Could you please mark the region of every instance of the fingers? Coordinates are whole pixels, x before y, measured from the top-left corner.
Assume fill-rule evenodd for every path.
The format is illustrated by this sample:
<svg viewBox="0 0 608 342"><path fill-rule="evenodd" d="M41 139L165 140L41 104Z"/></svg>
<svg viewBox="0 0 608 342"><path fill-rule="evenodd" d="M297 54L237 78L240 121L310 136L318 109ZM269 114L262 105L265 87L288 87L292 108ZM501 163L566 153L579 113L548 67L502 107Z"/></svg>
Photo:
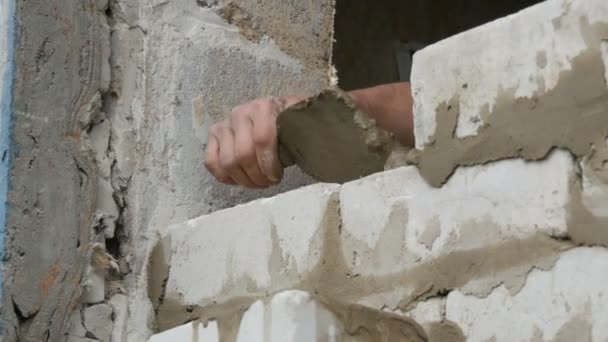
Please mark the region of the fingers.
<svg viewBox="0 0 608 342"><path fill-rule="evenodd" d="M205 158L205 166L219 181L228 184L236 184L252 188L264 188L279 182L283 174L283 168L278 157L276 119L279 112L286 104L272 98L264 98L237 107L233 110L228 118L212 126L210 130Z"/></svg>
<svg viewBox="0 0 608 342"><path fill-rule="evenodd" d="M236 184L233 179L228 176L220 166L219 157L219 142L217 138L214 134L210 134L208 140L207 148L205 156L205 166L214 177L219 181L226 184Z"/></svg>
<svg viewBox="0 0 608 342"><path fill-rule="evenodd" d="M240 185L252 188L258 187L249 177L240 164L240 162L237 158L235 151L235 136L231 127L225 124L217 128L215 134L219 142L219 166L223 172L229 176L235 182Z"/></svg>
<svg viewBox="0 0 608 342"><path fill-rule="evenodd" d="M271 179L262 171L257 154L253 131L254 123L253 121L247 113L240 113L231 116L231 121L234 132L234 154L237 161L248 177L254 184L260 187L268 187L279 179Z"/></svg>
<svg viewBox="0 0 608 342"><path fill-rule="evenodd" d="M259 112L253 121L252 140L254 144L258 164L261 170L268 179L273 182L277 182L282 178L283 168L278 157L276 118L278 114L278 107L274 107L264 111ZM269 106L274 105L269 103Z"/></svg>

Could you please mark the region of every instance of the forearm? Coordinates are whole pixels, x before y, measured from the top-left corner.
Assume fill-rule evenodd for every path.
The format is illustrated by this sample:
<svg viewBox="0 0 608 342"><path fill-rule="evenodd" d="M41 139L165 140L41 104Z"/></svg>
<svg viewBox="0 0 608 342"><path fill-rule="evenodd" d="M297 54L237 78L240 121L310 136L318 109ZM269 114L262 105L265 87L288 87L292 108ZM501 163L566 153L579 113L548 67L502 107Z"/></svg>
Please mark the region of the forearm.
<svg viewBox="0 0 608 342"><path fill-rule="evenodd" d="M414 147L413 114L413 102L410 84L404 82L381 85L374 87L352 91L349 92L355 103L360 109L374 119L375 119L378 126L394 134L398 141L404 145L410 147Z"/></svg>

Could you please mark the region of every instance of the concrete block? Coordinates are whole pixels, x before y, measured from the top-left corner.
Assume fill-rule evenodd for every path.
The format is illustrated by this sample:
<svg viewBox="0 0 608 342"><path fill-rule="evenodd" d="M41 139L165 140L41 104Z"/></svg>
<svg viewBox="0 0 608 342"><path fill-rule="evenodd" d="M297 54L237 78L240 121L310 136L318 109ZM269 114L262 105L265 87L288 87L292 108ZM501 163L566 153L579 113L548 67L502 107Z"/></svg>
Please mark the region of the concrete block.
<svg viewBox="0 0 608 342"><path fill-rule="evenodd" d="M306 273L311 271L319 263L325 230L338 230L337 185L321 184L217 212L172 227L166 237L170 242L170 268L164 293L164 302L182 305L197 305L203 307L215 303L221 303L234 298L256 296L288 287L293 287L301 283ZM152 257L152 274L161 269L165 260ZM177 319L173 309L167 319ZM161 306L159 317L163 320L163 307Z"/></svg>
<svg viewBox="0 0 608 342"><path fill-rule="evenodd" d="M433 188L426 183L415 167L406 167L386 172L343 185L340 195L342 224L341 237L342 251L346 269L354 278L344 282L336 293L353 291L351 300L361 301L374 307L407 303L408 298L428 292L435 293L443 288L461 287L476 293L485 293L502 281L507 281L509 287L516 288L521 285L523 275L533 266L550 265L561 248L551 237L565 237L568 233L570 193L576 170L572 157L564 151L555 151L544 162L526 162L522 160L505 160L486 165L458 169L448 182L441 188Z"/></svg>
<svg viewBox="0 0 608 342"><path fill-rule="evenodd" d="M112 307L106 304L96 304L98 305L91 306L84 309L84 326L86 330L92 334L95 338L101 342L110 342L112 327Z"/></svg>
<svg viewBox="0 0 608 342"><path fill-rule="evenodd" d="M83 325L82 321L81 310L77 309L73 311L69 317L69 325L67 330L68 330L69 335L77 337L85 337L86 335L86 330Z"/></svg>
<svg viewBox="0 0 608 342"><path fill-rule="evenodd" d="M530 272L521 291L514 294L502 286L496 288L487 296L481 298L467 295L457 290L450 292L447 301L446 316L462 329L468 341L529 341L533 340L552 341L605 341L608 336L608 290L605 285L608 280L608 251L604 248L597 248L580 247L561 254L554 267L550 271L534 270Z"/></svg>
<svg viewBox="0 0 608 342"><path fill-rule="evenodd" d="M519 12L431 45L415 54L412 75L412 84L415 103L415 126L416 148L424 150L418 162L423 174L434 186L441 185L457 166L475 164L510 157L519 156L529 159L541 159L554 147L567 148L577 155L589 153L590 144L597 136L608 132L608 117L604 114L608 103L608 94L602 74L603 66L599 45L608 34L608 2L601 0L578 1L566 0L548 0ZM551 122L552 129L547 129L547 122Z"/></svg>

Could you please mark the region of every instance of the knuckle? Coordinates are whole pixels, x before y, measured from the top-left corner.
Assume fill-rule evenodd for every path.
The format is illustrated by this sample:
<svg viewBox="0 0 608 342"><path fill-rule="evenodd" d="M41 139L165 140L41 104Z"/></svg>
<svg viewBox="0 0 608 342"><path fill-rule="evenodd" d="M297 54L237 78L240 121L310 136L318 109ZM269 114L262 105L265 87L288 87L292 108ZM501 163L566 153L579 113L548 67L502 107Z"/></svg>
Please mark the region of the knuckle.
<svg viewBox="0 0 608 342"><path fill-rule="evenodd" d="M209 129L209 133L212 135L217 135L218 131L218 123L214 123L216 124L211 125Z"/></svg>
<svg viewBox="0 0 608 342"><path fill-rule="evenodd" d="M238 169L239 165L235 157L228 157L230 158L225 158L220 161L220 168L229 173L237 169Z"/></svg>
<svg viewBox="0 0 608 342"><path fill-rule="evenodd" d="M234 108L229 115L230 119L238 119L246 116L248 111L246 106L245 105L241 105Z"/></svg>
<svg viewBox="0 0 608 342"><path fill-rule="evenodd" d="M214 124L210 127L209 132L213 135L217 136L221 134L228 126L225 119L221 121Z"/></svg>
<svg viewBox="0 0 608 342"><path fill-rule="evenodd" d="M235 158L238 162L241 165L245 167L249 167L254 165L257 164L257 159L255 153L255 149L254 149L250 146L245 146L243 147L237 147L235 150Z"/></svg>
<svg viewBox="0 0 608 342"><path fill-rule="evenodd" d="M260 146L264 147L268 146L272 144L274 138L271 131L267 129L262 130L262 129L255 131L253 135L253 141L256 146Z"/></svg>

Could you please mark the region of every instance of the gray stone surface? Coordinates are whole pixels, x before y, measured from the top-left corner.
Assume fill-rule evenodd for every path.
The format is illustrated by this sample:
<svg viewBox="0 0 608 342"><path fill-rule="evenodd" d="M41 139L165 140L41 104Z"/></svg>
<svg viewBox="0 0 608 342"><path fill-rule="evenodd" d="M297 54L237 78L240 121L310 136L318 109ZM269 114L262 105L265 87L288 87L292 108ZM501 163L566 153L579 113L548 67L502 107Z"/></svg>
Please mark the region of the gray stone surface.
<svg viewBox="0 0 608 342"><path fill-rule="evenodd" d="M35 2L19 0L17 4L17 35L16 70L13 103L15 108L13 139L15 147L11 165L9 203L7 222L8 239L5 260L6 281L4 287L2 318L5 322L4 331L6 340L15 340L18 333L20 341L57 341L63 338L63 329L67 322L67 314L77 301L80 289L80 281L87 259L90 230L92 226L96 173L92 156L86 150L86 127L97 111L100 65L99 13L93 1L71 1Z"/></svg>
<svg viewBox="0 0 608 342"><path fill-rule="evenodd" d="M106 304L98 304L84 309L84 319L83 323L86 330L98 340L102 342L110 342L112 331L112 314L113 310L112 307Z"/></svg>
<svg viewBox="0 0 608 342"><path fill-rule="evenodd" d="M82 316L80 310L74 310L70 315L69 320L68 333L70 336L79 337L85 337L87 332L82 322Z"/></svg>

